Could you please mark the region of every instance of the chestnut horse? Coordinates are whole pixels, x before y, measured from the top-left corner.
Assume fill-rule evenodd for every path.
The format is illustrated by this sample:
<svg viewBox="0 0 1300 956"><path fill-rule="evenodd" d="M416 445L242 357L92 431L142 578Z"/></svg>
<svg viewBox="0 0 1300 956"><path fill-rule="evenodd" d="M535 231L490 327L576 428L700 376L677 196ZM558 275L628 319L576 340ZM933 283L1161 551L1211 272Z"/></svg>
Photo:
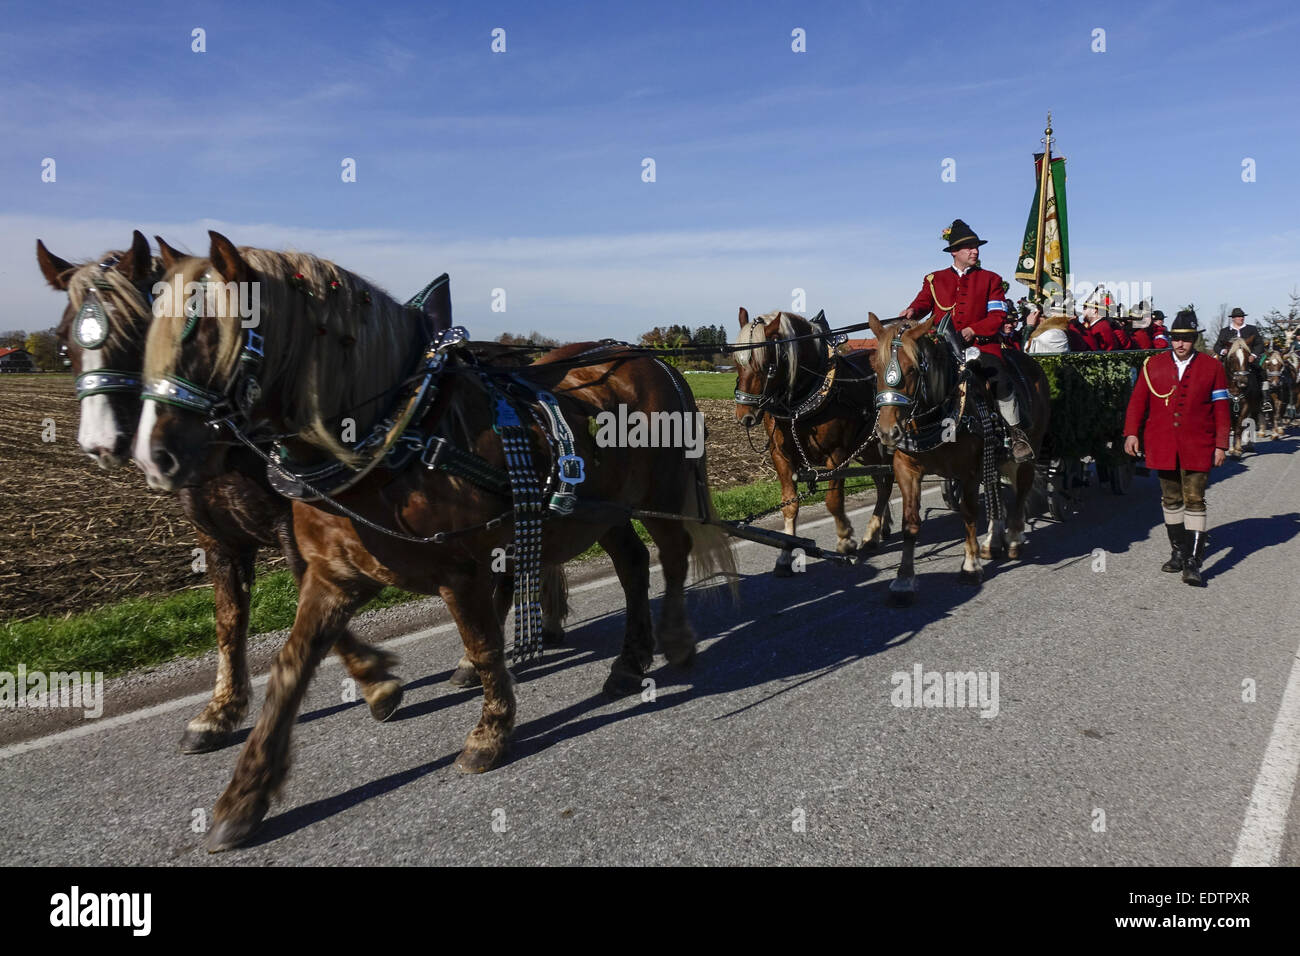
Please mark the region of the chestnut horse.
<svg viewBox="0 0 1300 956"><path fill-rule="evenodd" d="M874 549L889 536L890 514L889 506L893 477L889 456L883 454L872 427L875 372L870 367L870 353L865 350L830 357L824 338L783 341L815 332L810 322L795 313L774 312L751 319L743 306L739 311L739 346L732 356L737 366L736 415L741 425L751 429L760 419L767 431L771 460L781 484L786 535L796 535L799 510L796 474L803 469L824 467L834 471L856 459L864 466L878 466L876 506L860 546L854 544L854 530L845 512L842 476L828 481L824 504L835 520L838 554ZM787 547L779 552L773 574L782 577L792 575L793 552Z"/></svg>
<svg viewBox="0 0 1300 956"><path fill-rule="evenodd" d="M145 337L152 321L151 292L167 264L182 256L159 240L164 259L152 258L146 238L137 229L130 249L107 252L97 260L75 265L56 256L37 240L37 259L46 281L69 298L57 331L77 375L80 416L78 439L81 449L107 470L126 461L141 412L141 387ZM279 548L297 579L304 568L294 543L289 502L272 491L265 477L265 465L241 448L226 449L221 466L200 483L177 489L183 511L194 525L196 540L205 553L208 578L213 588L218 656L217 676L211 699L187 726L179 744L183 753L203 753L222 748L242 721L249 704L250 680L245 649L256 554L263 545ZM344 631L335 647L352 677L358 681L374 718L385 721L396 709L402 697L401 682L390 673L393 657Z"/></svg>
<svg viewBox="0 0 1300 956"><path fill-rule="evenodd" d="M976 531L985 439L972 419L974 402L986 401L983 383L971 379L962 387L957 360L949 346L926 334L932 328L933 316L915 325L894 322L888 329L873 316L868 320L878 342L873 362L877 377L876 406L879 412L876 428L883 447L894 450L894 472L903 497L903 554L897 576L890 589L892 601L910 604L918 590L914 569L914 549L921 525L920 502L922 477L929 472L961 482L960 512L965 526L964 558L958 580L978 586L982 579ZM1003 359L1017 366L1029 386L1029 426L1024 429L1036 454L1040 450L1050 417L1050 394L1045 374L1035 361L1016 351L1005 351ZM1016 499L1007 529L1009 558L1019 558L1022 549L1026 502L1034 481L1034 463L1006 460L998 468L1013 484ZM985 492L990 496L1001 494L996 478ZM985 404L985 415L999 414ZM989 546L997 532L991 529Z"/></svg>
<svg viewBox="0 0 1300 956"><path fill-rule="evenodd" d="M1268 399L1272 407L1270 414L1272 437L1281 439L1285 434L1282 424L1283 418L1289 418L1296 396L1296 382L1290 365L1281 351L1274 349L1264 357L1261 364L1265 372L1269 390Z"/></svg>
<svg viewBox="0 0 1300 956"><path fill-rule="evenodd" d="M146 396L187 397L189 407L147 401L133 450L152 487L169 489L197 480L211 451L210 417L273 429L295 461L341 460L364 468L363 455L339 441L345 417L365 436L392 410L383 395L425 368L426 349L400 306L368 281L314 256L241 248L214 232L208 259L181 260L164 278L206 283L259 283L261 310L256 336L218 295L214 314L187 315L183 302L163 302L146 342ZM483 685L482 714L455 762L461 772L485 772L502 762L517 709L490 567L514 537L509 493L415 460L395 471L377 466L330 500L293 503L295 537L305 563L295 623L272 669L263 710L239 758L232 780L217 802L207 848L217 852L243 843L258 826L288 774L291 730L309 681L319 662L358 608L387 584L443 596ZM670 664L685 665L694 658L695 640L686 618L684 588L691 556L700 572L735 572L728 541L715 524L703 455L620 439L598 446L592 416L615 409L698 415L690 390L676 371L635 350L584 343L556 349L528 368L493 372L452 351L438 374L436 398L417 424L499 473L507 463L495 422L508 421L507 376L553 393L587 471L579 488L590 507L545 522L540 561L560 565L599 540L613 560L628 603L625 642L604 689L612 695L636 692L653 661L648 552L629 520L634 510L657 545L666 583L656 637ZM554 464L546 434L530 427L532 461ZM222 400L235 395L238 412ZM696 520L671 520L667 512Z"/></svg>
<svg viewBox="0 0 1300 956"><path fill-rule="evenodd" d="M1253 448L1257 431L1262 427L1262 414L1263 394L1260 384L1251 373L1249 367L1254 360L1253 355L1244 338L1233 339L1226 355L1222 358L1228 383L1232 428L1228 455L1240 459L1246 450Z"/></svg>
<svg viewBox="0 0 1300 956"><path fill-rule="evenodd" d="M152 289L167 268L185 256L158 238L162 258L151 257L147 239L137 229L130 249L110 251L90 263L73 264L53 254L38 239L37 260L46 281L69 298L57 331L76 373L80 412L78 439L81 449L107 470L126 461L141 413L141 388L145 337L152 319ZM188 724L179 744L183 753L196 754L220 749L229 740L247 713L250 689L246 650L256 557L260 547L279 548L297 582L304 568L293 537L290 502L270 489L263 460L240 445L223 446L222 467L212 477L177 491L183 511L194 525L196 539L204 553L214 600L218 658L217 675L211 699ZM395 658L344 631L334 648L360 688L374 718L385 721L397 708L402 696L400 681L390 674ZM547 643L561 642L565 605L563 576L549 574L544 581L543 604ZM463 687L478 679L471 665L463 659L451 681Z"/></svg>

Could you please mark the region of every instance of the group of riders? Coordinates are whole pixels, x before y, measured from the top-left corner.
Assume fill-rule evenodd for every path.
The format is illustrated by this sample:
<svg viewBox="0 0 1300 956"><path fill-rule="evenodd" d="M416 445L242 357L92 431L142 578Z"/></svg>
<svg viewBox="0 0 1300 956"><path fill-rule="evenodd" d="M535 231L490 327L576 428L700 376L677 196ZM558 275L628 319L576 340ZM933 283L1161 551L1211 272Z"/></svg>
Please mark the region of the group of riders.
<svg viewBox="0 0 1300 956"><path fill-rule="evenodd" d="M1231 429L1230 392L1223 362L1238 338L1250 349L1246 370L1258 392L1269 387L1261 361L1271 348L1286 355L1287 343L1268 342L1240 308L1234 308L1208 354L1195 349L1203 334L1193 310L1182 310L1167 329L1164 314L1143 301L1125 313L1108 289L1097 289L1085 300L1079 317L1069 294L1048 295L1042 304L1024 301L1018 306L1005 297L1009 286L997 273L980 268L978 248L986 243L960 218L942 233L953 266L924 276L921 291L901 314L903 320L921 319L930 314L946 317L939 328L985 377L991 397L1006 424L1010 452L1019 463L1033 459L1034 453L1025 431L1024 400L1014 365L1002 357L1005 350L1044 355L1086 351L1161 350L1146 360L1132 394L1125 423L1125 450L1132 456L1143 454L1161 479L1163 508L1173 552L1163 571L1182 571L1185 583L1202 585L1199 569L1205 546L1206 520L1204 492L1210 468L1223 463ZM1294 337L1283 375L1292 376L1300 361L1300 337Z"/></svg>

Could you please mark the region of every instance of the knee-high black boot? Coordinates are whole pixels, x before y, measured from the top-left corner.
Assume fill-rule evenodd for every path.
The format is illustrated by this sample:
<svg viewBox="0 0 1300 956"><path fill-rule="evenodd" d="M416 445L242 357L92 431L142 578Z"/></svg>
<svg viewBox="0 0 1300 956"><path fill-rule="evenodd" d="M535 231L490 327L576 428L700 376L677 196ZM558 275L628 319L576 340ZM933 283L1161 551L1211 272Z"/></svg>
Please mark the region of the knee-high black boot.
<svg viewBox="0 0 1300 956"><path fill-rule="evenodd" d="M1182 572L1182 581L1187 584L1200 587L1205 586L1200 571L1201 563L1205 555L1207 537L1205 531L1189 531L1188 536L1190 540L1184 558L1184 566Z"/></svg>
<svg viewBox="0 0 1300 956"><path fill-rule="evenodd" d="M1187 548L1187 534L1184 524L1173 525L1165 524L1171 547L1171 556L1161 567L1162 572L1175 573L1182 571L1184 567L1184 553Z"/></svg>

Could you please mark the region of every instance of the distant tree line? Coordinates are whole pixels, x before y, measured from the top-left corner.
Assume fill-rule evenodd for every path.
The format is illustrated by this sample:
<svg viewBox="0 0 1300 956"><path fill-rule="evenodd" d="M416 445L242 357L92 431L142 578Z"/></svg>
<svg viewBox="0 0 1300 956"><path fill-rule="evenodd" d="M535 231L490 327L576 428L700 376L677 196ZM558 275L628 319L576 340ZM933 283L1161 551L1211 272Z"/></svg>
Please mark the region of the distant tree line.
<svg viewBox="0 0 1300 956"><path fill-rule="evenodd" d="M29 333L23 330L18 330L0 333L0 348L13 348L24 349L31 354L36 367L44 371L61 371L66 368L54 327L47 330Z"/></svg>
<svg viewBox="0 0 1300 956"><path fill-rule="evenodd" d="M715 364L726 364L730 359L720 348L728 342L727 331L722 325L708 325L697 327L693 332L687 325L675 324L667 326L658 326L641 335L639 344L645 347L670 351L690 346L707 346L720 349L716 353L685 356L666 354L663 359L681 369L712 369Z"/></svg>

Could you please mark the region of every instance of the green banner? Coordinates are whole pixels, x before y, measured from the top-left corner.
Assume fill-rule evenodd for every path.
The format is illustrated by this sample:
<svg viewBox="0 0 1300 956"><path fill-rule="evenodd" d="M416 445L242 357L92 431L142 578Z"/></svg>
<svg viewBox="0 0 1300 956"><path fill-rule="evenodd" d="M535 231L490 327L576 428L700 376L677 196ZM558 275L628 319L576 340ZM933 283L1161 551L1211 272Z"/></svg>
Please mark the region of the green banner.
<svg viewBox="0 0 1300 956"><path fill-rule="evenodd" d="M1043 154L1039 153L1035 155L1035 189L1021 250L1014 275L1017 281L1030 287L1041 286L1045 296L1064 290L1070 271L1065 191L1065 162L1063 157L1054 157L1051 161L1050 175L1046 182L1046 197L1043 218L1043 240L1040 247L1038 232L1040 205L1043 201L1040 190Z"/></svg>

